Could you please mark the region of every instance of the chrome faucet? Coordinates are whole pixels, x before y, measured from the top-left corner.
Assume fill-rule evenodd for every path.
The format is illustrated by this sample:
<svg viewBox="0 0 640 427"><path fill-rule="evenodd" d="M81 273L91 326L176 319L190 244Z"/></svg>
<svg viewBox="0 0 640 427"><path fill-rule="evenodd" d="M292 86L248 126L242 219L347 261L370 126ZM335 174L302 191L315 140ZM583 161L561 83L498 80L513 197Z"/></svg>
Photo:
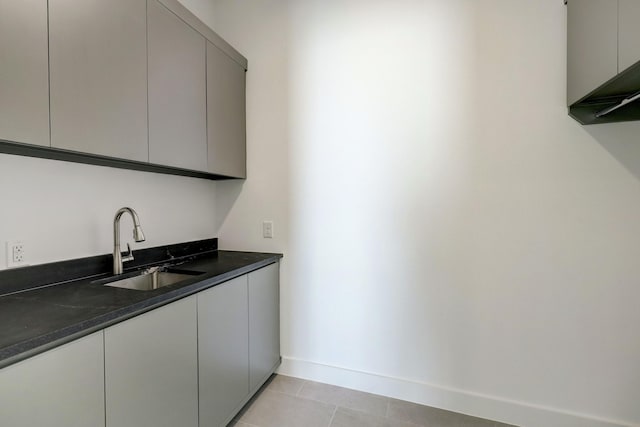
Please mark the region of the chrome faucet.
<svg viewBox="0 0 640 427"><path fill-rule="evenodd" d="M122 274L123 270L123 262L134 260L131 249L129 244L127 243L128 253L123 257L120 251L120 220L122 215L126 212L130 214L133 220L134 226L133 233L133 237L136 242L141 242L145 241L145 237L141 227L137 213L132 208L124 207L117 211L114 220L114 238L113 261L113 274L116 275Z"/></svg>

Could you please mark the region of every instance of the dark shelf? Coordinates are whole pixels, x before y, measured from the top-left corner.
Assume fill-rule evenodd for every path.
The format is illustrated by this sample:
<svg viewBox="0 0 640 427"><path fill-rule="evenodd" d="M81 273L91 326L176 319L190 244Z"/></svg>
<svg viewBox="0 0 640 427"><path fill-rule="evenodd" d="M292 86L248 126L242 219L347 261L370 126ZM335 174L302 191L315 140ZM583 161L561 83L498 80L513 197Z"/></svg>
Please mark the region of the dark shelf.
<svg viewBox="0 0 640 427"><path fill-rule="evenodd" d="M128 160L71 151L48 147L18 143L4 140L0 140L0 153L56 160L117 168L183 176L213 180L218 180L241 179L236 177L221 175L198 171L154 164L150 163Z"/></svg>
<svg viewBox="0 0 640 427"><path fill-rule="evenodd" d="M636 101L628 104L608 114L601 117L596 117L596 113L600 112L606 108L617 104L624 99L637 93L640 91L640 63L637 63L608 81L578 101L569 106L569 115L584 125L618 122L633 121L640 120L640 101Z"/></svg>

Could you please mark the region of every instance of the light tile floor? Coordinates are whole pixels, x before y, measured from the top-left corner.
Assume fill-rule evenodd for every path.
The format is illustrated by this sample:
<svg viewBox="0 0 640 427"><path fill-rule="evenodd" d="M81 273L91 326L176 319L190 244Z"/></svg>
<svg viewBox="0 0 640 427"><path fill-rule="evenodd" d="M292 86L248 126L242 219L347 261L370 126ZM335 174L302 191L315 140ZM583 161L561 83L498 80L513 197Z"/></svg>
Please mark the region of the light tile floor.
<svg viewBox="0 0 640 427"><path fill-rule="evenodd" d="M229 426L242 427L510 427L505 424L381 396L334 386L281 375L274 375L261 390L243 409Z"/></svg>

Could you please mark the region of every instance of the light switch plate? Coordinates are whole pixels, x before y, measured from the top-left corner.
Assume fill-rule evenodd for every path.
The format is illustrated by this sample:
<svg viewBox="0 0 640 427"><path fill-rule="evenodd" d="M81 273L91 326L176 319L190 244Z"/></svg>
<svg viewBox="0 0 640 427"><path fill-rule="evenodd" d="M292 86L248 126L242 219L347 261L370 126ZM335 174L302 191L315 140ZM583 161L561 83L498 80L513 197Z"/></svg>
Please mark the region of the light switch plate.
<svg viewBox="0 0 640 427"><path fill-rule="evenodd" d="M263 221L263 238L273 238L273 230L274 224L273 226L273 221Z"/></svg>

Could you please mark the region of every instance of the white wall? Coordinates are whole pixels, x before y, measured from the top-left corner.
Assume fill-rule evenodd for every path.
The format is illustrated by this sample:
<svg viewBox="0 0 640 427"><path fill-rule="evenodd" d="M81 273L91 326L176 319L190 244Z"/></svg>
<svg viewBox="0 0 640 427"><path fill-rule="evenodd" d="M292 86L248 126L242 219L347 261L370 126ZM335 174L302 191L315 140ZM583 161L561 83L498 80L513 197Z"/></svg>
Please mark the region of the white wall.
<svg viewBox="0 0 640 427"><path fill-rule="evenodd" d="M285 252L282 268L282 333L285 372L529 426L640 425L639 310L640 167L636 123L582 127L567 117L565 107L565 10L560 1L517 2L510 0L183 0L185 4L248 57L248 181L215 183L203 180L1 155L0 268L5 268L4 240L25 239L30 261L36 263L111 252L111 220L117 208L129 204L139 212L148 240L141 247L216 236L219 227L222 248ZM275 239L262 239L260 227L263 219L275 220Z"/></svg>
<svg viewBox="0 0 640 427"><path fill-rule="evenodd" d="M282 372L339 384L529 426L579 426L640 425L640 341L638 337L640 289L640 220L639 152L628 147L637 143L638 123L582 127L567 116L565 104L566 12L561 1L463 0L215 0L213 28L249 58L248 111L249 179L241 190L237 184L218 186L219 196L232 210L221 222L220 238L226 248L284 251L282 290ZM277 236L270 242L259 237L261 219L274 219Z"/></svg>
<svg viewBox="0 0 640 427"><path fill-rule="evenodd" d="M202 21L228 40L238 51L248 58L249 63L247 77L247 181L221 181L216 183L216 229L224 227L219 236L220 247L227 249L288 253L288 229L290 172L289 167L289 121L288 16L283 6L287 3L269 0L229 2L222 5L210 0L179 0L182 4L199 17ZM262 239L262 223L265 219L274 221L274 239ZM287 281L287 259L283 259L280 279ZM239 26L235 19L243 21ZM245 30L251 33L242 35Z"/></svg>
<svg viewBox="0 0 640 427"><path fill-rule="evenodd" d="M0 269L6 268L5 241L21 240L25 242L27 261L33 264L111 253L113 246L113 216L121 206L130 206L138 212L147 241L134 244L132 237L132 222L129 216L123 216L121 227L121 239L124 245L130 241L133 250L166 244L217 237L216 219L215 186L214 181L102 167L0 154L0 180L3 184L0 208Z"/></svg>

